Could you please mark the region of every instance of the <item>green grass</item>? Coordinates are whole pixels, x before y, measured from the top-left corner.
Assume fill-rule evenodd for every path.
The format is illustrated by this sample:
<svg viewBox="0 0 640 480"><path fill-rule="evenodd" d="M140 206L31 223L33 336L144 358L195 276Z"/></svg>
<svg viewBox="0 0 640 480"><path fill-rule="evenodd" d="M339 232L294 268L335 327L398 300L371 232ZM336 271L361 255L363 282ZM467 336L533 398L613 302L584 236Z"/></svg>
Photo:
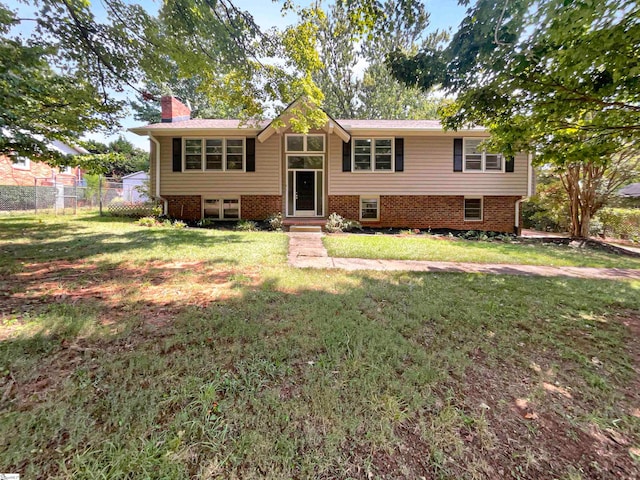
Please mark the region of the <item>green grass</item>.
<svg viewBox="0 0 640 480"><path fill-rule="evenodd" d="M640 305L640 283L502 276L300 270L286 267L284 234L145 229L126 222L81 218L22 218L20 227L0 219L2 286L0 338L0 471L20 472L24 478L73 479L122 478L497 478L608 478L613 469L629 478L640 467L627 448L640 445L640 419L632 414L637 405L638 344L624 322L637 321ZM610 429L623 437L628 445L594 443L590 434ZM527 419L519 409L524 400L537 419ZM73 240L76 249L60 248ZM63 267L45 269L63 260Z"/></svg>
<svg viewBox="0 0 640 480"><path fill-rule="evenodd" d="M148 228L137 226L133 220L104 217L93 213L76 216L65 216L13 217L1 218L0 244L3 260L0 266L0 273L20 272L26 264L50 260L72 262L80 259L103 265L115 265L125 263L136 265L151 262L203 262L210 265L223 264L241 267L252 266L276 265L285 261L287 241L285 235L267 232L253 233L199 229Z"/></svg>
<svg viewBox="0 0 640 480"><path fill-rule="evenodd" d="M640 259L613 254L588 248L577 249L567 246L548 244L527 244L496 242L485 242L455 239L434 238L426 235L415 236L367 235L326 235L323 240L330 256L336 257L411 260L428 260L432 261L538 265L616 268L640 269Z"/></svg>

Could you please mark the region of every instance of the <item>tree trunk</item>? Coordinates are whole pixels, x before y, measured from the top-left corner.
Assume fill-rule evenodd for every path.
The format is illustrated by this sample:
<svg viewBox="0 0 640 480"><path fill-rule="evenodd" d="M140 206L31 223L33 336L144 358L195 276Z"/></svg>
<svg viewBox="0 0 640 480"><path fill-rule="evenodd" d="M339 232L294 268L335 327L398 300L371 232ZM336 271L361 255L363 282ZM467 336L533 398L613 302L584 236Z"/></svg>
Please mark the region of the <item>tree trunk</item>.
<svg viewBox="0 0 640 480"><path fill-rule="evenodd" d="M570 232L571 237L582 238L589 238L591 216L597 211L599 203L597 200L597 187L602 177L603 170L590 163L579 163L566 167L565 171L561 173L561 177L564 187L568 194L570 205L569 205L571 225L570 226Z"/></svg>
<svg viewBox="0 0 640 480"><path fill-rule="evenodd" d="M585 238L589 236L591 219L605 204L609 197L629 179L633 176L640 164L640 157L633 149L629 149L612 156L605 161L601 159L597 162L589 161L579 162L562 167L557 171L569 198L569 207L571 224L569 233L572 237Z"/></svg>
<svg viewBox="0 0 640 480"><path fill-rule="evenodd" d="M581 211L579 228L580 230L579 235L576 235L580 238L589 238L590 228L591 214L588 208Z"/></svg>

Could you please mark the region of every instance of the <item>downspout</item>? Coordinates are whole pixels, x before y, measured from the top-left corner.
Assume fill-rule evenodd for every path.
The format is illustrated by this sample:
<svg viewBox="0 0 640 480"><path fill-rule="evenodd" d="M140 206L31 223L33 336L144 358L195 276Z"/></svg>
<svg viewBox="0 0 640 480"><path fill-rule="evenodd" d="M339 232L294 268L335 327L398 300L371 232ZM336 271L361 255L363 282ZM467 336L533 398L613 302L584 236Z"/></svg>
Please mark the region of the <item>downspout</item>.
<svg viewBox="0 0 640 480"><path fill-rule="evenodd" d="M166 215L168 214L168 201L160 196L160 145L159 141L155 138L148 131L148 138L155 144L156 164L155 173L156 171L155 180L156 185L155 192L156 193L155 197L162 201L163 201L163 214Z"/></svg>
<svg viewBox="0 0 640 480"><path fill-rule="evenodd" d="M527 163L527 194L525 198L520 199L515 202L515 224L514 232L517 236L521 234L520 221L520 207L522 202L529 199L532 195L533 182L532 177L532 161L533 155L529 152Z"/></svg>

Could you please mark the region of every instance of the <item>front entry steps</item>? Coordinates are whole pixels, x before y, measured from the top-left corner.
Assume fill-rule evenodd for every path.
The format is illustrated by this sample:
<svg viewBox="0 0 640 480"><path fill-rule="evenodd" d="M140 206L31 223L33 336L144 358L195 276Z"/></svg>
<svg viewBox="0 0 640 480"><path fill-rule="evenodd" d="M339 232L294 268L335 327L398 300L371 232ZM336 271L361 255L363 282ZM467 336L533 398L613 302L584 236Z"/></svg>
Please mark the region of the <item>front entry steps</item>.
<svg viewBox="0 0 640 480"><path fill-rule="evenodd" d="M306 233L320 233L323 231L322 230L321 226L307 225L291 225L289 228L290 233L291 232Z"/></svg>
<svg viewBox="0 0 640 480"><path fill-rule="evenodd" d="M326 218L318 217L288 217L283 220L283 224L286 229L291 232L296 232L319 233L321 232L326 223Z"/></svg>

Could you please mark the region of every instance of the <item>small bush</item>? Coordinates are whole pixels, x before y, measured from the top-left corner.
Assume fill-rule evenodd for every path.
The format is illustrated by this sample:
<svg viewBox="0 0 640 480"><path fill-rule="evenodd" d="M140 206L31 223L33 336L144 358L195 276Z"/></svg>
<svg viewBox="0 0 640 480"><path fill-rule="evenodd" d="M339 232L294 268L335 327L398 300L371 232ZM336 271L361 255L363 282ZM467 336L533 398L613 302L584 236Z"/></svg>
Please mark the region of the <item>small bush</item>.
<svg viewBox="0 0 640 480"><path fill-rule="evenodd" d="M268 217L266 221L269 226L270 229L274 231L282 231L284 226L283 221L283 216L281 212L280 212L272 214Z"/></svg>
<svg viewBox="0 0 640 480"><path fill-rule="evenodd" d="M496 232L490 231L482 231L470 230L468 231L462 232L457 235L459 237L467 240L478 241L485 241L490 242L499 241L509 243L513 241L516 235L505 233ZM451 232L449 235L451 236Z"/></svg>
<svg viewBox="0 0 640 480"><path fill-rule="evenodd" d="M362 228L360 223L356 221L352 220L345 219L341 216L334 212L329 216L325 225L325 230L331 233L344 232L356 230L356 229L361 230Z"/></svg>
<svg viewBox="0 0 640 480"><path fill-rule="evenodd" d="M199 220L196 225L201 228L208 228L212 227L215 223L214 219L209 218L205 218L200 220Z"/></svg>
<svg viewBox="0 0 640 480"><path fill-rule="evenodd" d="M159 226L160 224L156 218L151 216L146 216L148 217L144 217L140 218L137 222L137 225L142 226L148 227L152 227Z"/></svg>
<svg viewBox="0 0 640 480"><path fill-rule="evenodd" d="M182 229L187 228L187 224L184 222L180 220L177 220L172 223L171 222L171 227L175 229Z"/></svg>
<svg viewBox="0 0 640 480"><path fill-rule="evenodd" d="M240 220L235 227L235 230L240 231L251 232L258 231L258 227L256 222L247 220Z"/></svg>
<svg viewBox="0 0 640 480"><path fill-rule="evenodd" d="M640 209L604 208L598 212L597 219L602 225L602 232L604 236L613 238L628 239L634 241L640 241Z"/></svg>

